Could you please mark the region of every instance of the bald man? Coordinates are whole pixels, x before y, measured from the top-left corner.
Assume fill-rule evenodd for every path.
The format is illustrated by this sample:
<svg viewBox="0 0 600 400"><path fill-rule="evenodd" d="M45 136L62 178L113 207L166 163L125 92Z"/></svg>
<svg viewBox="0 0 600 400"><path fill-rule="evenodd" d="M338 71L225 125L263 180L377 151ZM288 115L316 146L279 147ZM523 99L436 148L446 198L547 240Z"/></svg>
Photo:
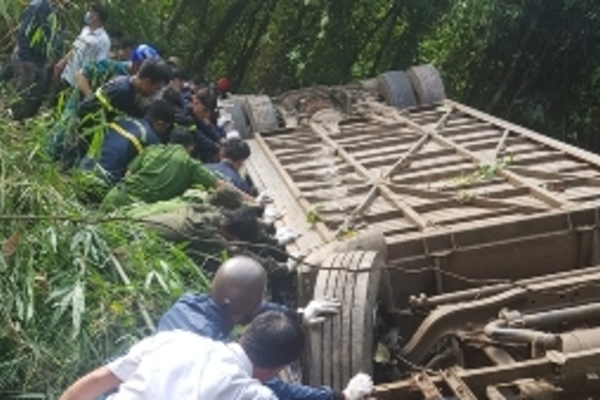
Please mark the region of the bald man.
<svg viewBox="0 0 600 400"><path fill-rule="evenodd" d="M235 324L248 324L258 313L268 310L287 312L287 307L278 304L263 302L263 297L266 290L267 277L264 268L257 262L251 258L243 256L238 256L230 259L219 267L212 281L210 295L186 293L161 317L158 327L159 331L179 329L185 329L216 340L225 340L229 338Z"/></svg>
<svg viewBox="0 0 600 400"><path fill-rule="evenodd" d="M248 324L258 314L269 310L289 312L285 306L262 301L266 289L267 277L264 268L256 261L248 257L239 256L230 259L220 266L212 282L210 294L185 294L159 320L158 331L185 330L217 340L228 340L235 324ZM265 384L275 393L280 400L335 400L339 399L358 400L373 388L369 376L360 374L352 379L344 392L337 392L327 387L316 388L274 380L269 381ZM297 310L302 313L305 324L311 325L323 322L326 316L335 314L339 311L340 303L328 300L312 300L306 308Z"/></svg>

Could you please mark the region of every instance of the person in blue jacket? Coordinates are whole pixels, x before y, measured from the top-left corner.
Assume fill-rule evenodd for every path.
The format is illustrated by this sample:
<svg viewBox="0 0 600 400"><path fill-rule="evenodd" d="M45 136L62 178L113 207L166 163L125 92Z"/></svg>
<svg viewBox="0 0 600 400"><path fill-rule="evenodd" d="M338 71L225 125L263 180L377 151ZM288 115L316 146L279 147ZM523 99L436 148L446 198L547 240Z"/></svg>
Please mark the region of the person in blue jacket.
<svg viewBox="0 0 600 400"><path fill-rule="evenodd" d="M138 118L142 118L145 110L154 95L170 82L170 69L166 63L159 59L148 59L142 65L137 74L131 77L121 76L110 81L98 89L92 97L84 100L79 109L78 115L84 124L91 117L95 117L100 111L104 112L106 122L111 122L117 115L127 115Z"/></svg>
<svg viewBox="0 0 600 400"><path fill-rule="evenodd" d="M146 111L145 118L137 119L125 116L116 118L113 122L109 123L104 132L101 148L97 155L91 154L83 160L82 165L83 170L95 170L108 183L113 185L119 182L124 177L130 162L147 147L158 144L168 142L168 137L174 121L174 114L170 105L165 100L155 100Z"/></svg>
<svg viewBox="0 0 600 400"><path fill-rule="evenodd" d="M230 138L225 141L221 147L221 162L208 164L207 167L222 179L228 182L242 191L250 195L256 195L256 189L252 187L249 182L239 173L244 163L250 156L250 148L246 142L238 138Z"/></svg>
<svg viewBox="0 0 600 400"><path fill-rule="evenodd" d="M152 101L152 97L168 83L170 78L170 69L164 61L156 59L148 59L142 65L138 73L134 76L120 76L110 81L95 92L94 96L83 101L78 109L77 114L79 119L77 132L70 132L70 128L66 130L58 129L51 143L52 152L61 162L64 169L69 169L78 163L88 151L94 137L119 116L127 116L135 118L143 118L146 109Z"/></svg>
<svg viewBox="0 0 600 400"><path fill-rule="evenodd" d="M185 330L217 340L229 341L234 325L247 324L259 313L270 310L289 311L285 306L262 301L266 287L267 277L264 268L251 258L238 256L228 260L218 269L213 279L210 294L184 294L161 318L158 325L158 331ZM364 374L359 374L351 379L346 389L340 393L327 387L315 388L298 384L289 383L276 379L270 380L265 384L282 400L358 400L372 391L372 383L371 378ZM303 315L304 324L313 325L323 322L327 315L337 314L340 304L333 300L312 300L306 308L297 310Z"/></svg>
<svg viewBox="0 0 600 400"><path fill-rule="evenodd" d="M14 119L19 120L31 117L36 114L42 103L48 87L47 68L56 59L62 36L62 21L60 13L63 8L62 3L56 0L32 0L25 9L20 19L16 37L17 41L17 47L14 65L14 75L18 96L10 105Z"/></svg>

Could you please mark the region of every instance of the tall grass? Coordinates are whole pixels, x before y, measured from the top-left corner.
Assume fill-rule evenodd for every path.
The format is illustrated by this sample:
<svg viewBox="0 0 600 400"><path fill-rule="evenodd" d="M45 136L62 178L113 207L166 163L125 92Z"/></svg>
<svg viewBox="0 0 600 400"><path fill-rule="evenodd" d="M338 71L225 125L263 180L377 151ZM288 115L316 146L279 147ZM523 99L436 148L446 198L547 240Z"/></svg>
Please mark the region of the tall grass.
<svg viewBox="0 0 600 400"><path fill-rule="evenodd" d="M207 279L182 251L140 227L126 221L97 222L107 217L77 201L78 177L62 175L44 153L49 120L42 116L22 125L0 118L0 279L0 398L54 398L79 375L100 365L121 352L138 338L150 333L151 328L145 312L155 321L185 290L203 291L207 286ZM125 283L123 273L131 282Z"/></svg>

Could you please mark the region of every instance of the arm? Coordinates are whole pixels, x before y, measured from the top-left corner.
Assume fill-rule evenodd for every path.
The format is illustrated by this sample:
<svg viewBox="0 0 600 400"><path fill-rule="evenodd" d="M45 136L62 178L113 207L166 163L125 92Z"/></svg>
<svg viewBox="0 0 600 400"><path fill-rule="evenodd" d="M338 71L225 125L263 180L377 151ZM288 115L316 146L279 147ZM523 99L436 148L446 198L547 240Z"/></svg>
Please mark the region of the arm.
<svg viewBox="0 0 600 400"><path fill-rule="evenodd" d="M256 203L254 198L245 193L233 185L228 182L218 179L216 185L216 189L226 188L232 190L236 192L241 196L243 201L246 203L251 204L251 205Z"/></svg>
<svg viewBox="0 0 600 400"><path fill-rule="evenodd" d="M265 385L271 389L276 394L279 399L300 400L341 400L345 399L344 393L334 391L328 387L315 388L298 384L288 383L278 379L273 379L265 382Z"/></svg>
<svg viewBox="0 0 600 400"><path fill-rule="evenodd" d="M78 380L66 390L64 394L60 398L60 400L94 400L106 393L117 388L122 382L108 367L103 366L88 374Z"/></svg>
<svg viewBox="0 0 600 400"><path fill-rule="evenodd" d="M69 62L73 55L73 50L70 50L62 59L55 64L54 68L54 72L57 77L62 71L65 67L68 62Z"/></svg>
<svg viewBox="0 0 600 400"><path fill-rule="evenodd" d="M225 188L237 192L245 203L255 204L255 199L243 192L233 185L223 180L217 178L215 174L212 172L199 161L192 159L191 160L194 164L194 168L195 170L193 178L193 184L197 184L207 188L220 189Z"/></svg>
<svg viewBox="0 0 600 400"><path fill-rule="evenodd" d="M83 70L80 70L75 73L75 78L77 85L77 86L82 93L83 93L85 97L89 97L94 94L93 93L92 88L91 88L88 80L85 75Z"/></svg>
<svg viewBox="0 0 600 400"><path fill-rule="evenodd" d="M78 112L78 116L81 120L86 116L91 115L96 113L102 109L102 104L95 94L94 96L84 99L80 105Z"/></svg>
<svg viewBox="0 0 600 400"><path fill-rule="evenodd" d="M284 263L288 261L289 257L288 253L286 251L285 246L279 244L278 240L273 237L266 232L265 228L261 228L259 231L259 235L257 243L262 244L269 246L270 247L260 247L258 246L254 247L250 245L249 248L252 252L263 257L271 258L273 260L277 262Z"/></svg>
<svg viewBox="0 0 600 400"><path fill-rule="evenodd" d="M106 113L107 122L111 121L119 111L118 106L126 101L122 98L125 96L116 83L111 81L97 89L92 97L88 98L81 103L78 111L78 115L82 120L86 115L94 114L103 109Z"/></svg>
<svg viewBox="0 0 600 400"><path fill-rule="evenodd" d="M203 130L199 129L195 129L193 132L195 143L196 150L203 151L212 155L217 155L219 151L219 147L218 143L212 140L205 134Z"/></svg>
<svg viewBox="0 0 600 400"><path fill-rule="evenodd" d="M199 126L202 133L202 134L214 143L218 144L221 140L222 139L215 128L209 120L206 120L201 122Z"/></svg>
<svg viewBox="0 0 600 400"><path fill-rule="evenodd" d="M275 311L283 313L288 313L290 312L289 308L284 305L281 304L264 301L263 301L260 306L258 312L258 314L269 311Z"/></svg>
<svg viewBox="0 0 600 400"><path fill-rule="evenodd" d="M149 353L154 348L156 336L151 336L140 341L131 347L127 354L113 361L107 365L99 368L76 381L61 397L59 400L95 400L102 395L118 388L121 383L126 381L131 375L135 373L145 354ZM161 340L164 341L170 339L167 337L159 339L159 345Z"/></svg>

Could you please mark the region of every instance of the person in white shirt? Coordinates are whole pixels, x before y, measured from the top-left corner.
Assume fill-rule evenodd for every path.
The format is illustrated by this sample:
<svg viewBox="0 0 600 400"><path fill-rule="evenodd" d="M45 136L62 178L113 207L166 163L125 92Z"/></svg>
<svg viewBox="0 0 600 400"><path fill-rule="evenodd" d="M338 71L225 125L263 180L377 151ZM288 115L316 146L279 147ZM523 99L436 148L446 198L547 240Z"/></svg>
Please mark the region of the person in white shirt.
<svg viewBox="0 0 600 400"><path fill-rule="evenodd" d="M86 25L73 43L73 47L55 66L55 75L60 74L62 87L76 87L76 81L75 76L76 72L84 68L89 63L96 61L100 61L108 58L111 47L111 41L107 33L104 28L104 24L108 18L108 14L105 8L98 3L93 3L89 7L85 15L85 21Z"/></svg>
<svg viewBox="0 0 600 400"><path fill-rule="evenodd" d="M172 400L190 399L215 400L219 399L244 400L278 400L272 391L261 383L277 375L284 366L294 361L301 355L304 345L304 334L301 324L294 315L276 311L268 311L257 316L241 335L238 343L227 344L181 330L162 332L142 340L132 347L127 354L79 379L61 396L60 400L93 400L118 386L118 391L110 396L110 400Z"/></svg>

